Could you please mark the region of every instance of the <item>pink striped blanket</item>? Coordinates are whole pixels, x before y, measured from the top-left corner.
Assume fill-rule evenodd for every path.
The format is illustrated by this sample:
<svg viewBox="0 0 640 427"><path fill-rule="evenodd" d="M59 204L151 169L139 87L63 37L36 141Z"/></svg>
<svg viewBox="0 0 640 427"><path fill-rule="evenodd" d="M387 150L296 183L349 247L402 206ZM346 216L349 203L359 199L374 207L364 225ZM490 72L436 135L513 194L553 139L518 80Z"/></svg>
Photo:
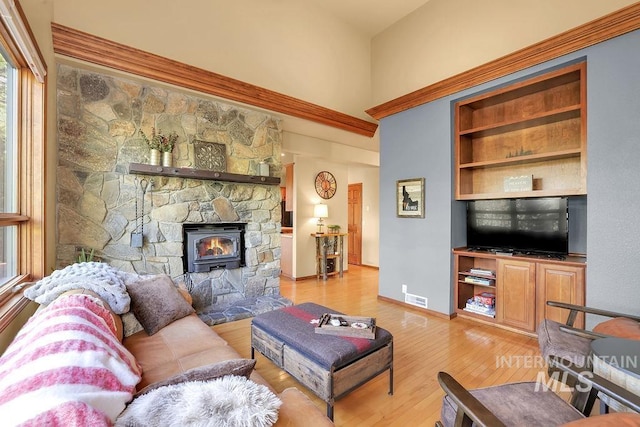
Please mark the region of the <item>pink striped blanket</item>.
<svg viewBox="0 0 640 427"><path fill-rule="evenodd" d="M141 370L135 359L116 337L114 323L109 311L104 308L100 300L85 294L76 294L59 298L28 321L0 359L0 424L7 426L110 426L132 398L135 388L141 377Z"/></svg>

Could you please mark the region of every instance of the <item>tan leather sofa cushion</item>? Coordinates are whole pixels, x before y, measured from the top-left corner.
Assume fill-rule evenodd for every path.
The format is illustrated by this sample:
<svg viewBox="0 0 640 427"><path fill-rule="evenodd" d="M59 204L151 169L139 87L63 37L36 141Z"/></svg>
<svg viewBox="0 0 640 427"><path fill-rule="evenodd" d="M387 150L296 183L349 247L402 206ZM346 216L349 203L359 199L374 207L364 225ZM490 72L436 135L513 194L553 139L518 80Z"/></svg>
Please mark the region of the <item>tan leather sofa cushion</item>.
<svg viewBox="0 0 640 427"><path fill-rule="evenodd" d="M196 314L192 314L169 324L150 337L144 330L123 339L123 344L136 358L143 370L142 380L137 387L138 391L148 385L198 366L240 357L233 349L208 326L199 319Z"/></svg>
<svg viewBox="0 0 640 427"><path fill-rule="evenodd" d="M168 378L196 367L228 360L241 358L240 354L193 313L166 326L152 336L147 335L144 330L123 339L123 344L136 358L143 370L141 382L137 386L138 391L151 384ZM273 389L255 370L251 374L249 379Z"/></svg>
<svg viewBox="0 0 640 427"><path fill-rule="evenodd" d="M196 367L242 357L194 313L167 325L151 337L142 331L125 338L123 342L136 358L143 369L142 381L136 386L138 391L150 384L163 380ZM279 410L279 417L275 426L296 427L321 426L331 426L335 425L326 416L323 409L318 408L306 395L296 388L288 388L277 396L284 402ZM274 388L254 369L250 376L252 381L266 386L275 392Z"/></svg>

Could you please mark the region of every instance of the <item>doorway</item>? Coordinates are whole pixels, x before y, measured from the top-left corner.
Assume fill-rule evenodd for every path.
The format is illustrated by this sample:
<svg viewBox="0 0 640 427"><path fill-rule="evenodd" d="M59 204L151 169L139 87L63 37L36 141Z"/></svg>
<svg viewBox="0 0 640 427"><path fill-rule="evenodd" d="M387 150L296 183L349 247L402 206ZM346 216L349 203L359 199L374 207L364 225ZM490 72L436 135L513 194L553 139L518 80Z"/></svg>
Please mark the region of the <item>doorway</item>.
<svg viewBox="0 0 640 427"><path fill-rule="evenodd" d="M348 184L348 264L361 265L362 259L362 183Z"/></svg>

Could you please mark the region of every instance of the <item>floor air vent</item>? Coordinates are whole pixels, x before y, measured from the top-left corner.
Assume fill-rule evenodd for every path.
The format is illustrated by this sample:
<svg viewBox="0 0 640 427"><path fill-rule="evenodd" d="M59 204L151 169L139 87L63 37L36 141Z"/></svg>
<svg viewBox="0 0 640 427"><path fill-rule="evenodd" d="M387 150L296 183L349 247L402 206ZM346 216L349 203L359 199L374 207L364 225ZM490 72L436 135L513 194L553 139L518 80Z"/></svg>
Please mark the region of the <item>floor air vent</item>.
<svg viewBox="0 0 640 427"><path fill-rule="evenodd" d="M406 293L405 294L405 303L409 304L423 308L427 308L427 299L428 298L412 294Z"/></svg>

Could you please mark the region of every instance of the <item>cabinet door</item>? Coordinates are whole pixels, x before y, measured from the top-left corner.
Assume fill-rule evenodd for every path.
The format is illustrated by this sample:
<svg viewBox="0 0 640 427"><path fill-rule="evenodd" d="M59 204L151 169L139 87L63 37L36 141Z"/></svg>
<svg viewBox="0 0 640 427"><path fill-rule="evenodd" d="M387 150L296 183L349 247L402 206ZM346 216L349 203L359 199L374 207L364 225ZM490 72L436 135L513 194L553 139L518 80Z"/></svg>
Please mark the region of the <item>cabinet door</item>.
<svg viewBox="0 0 640 427"><path fill-rule="evenodd" d="M538 263L536 277L537 323L541 322L544 318L562 323L566 322L569 311L565 309L561 309L547 306L545 302L550 300L580 305L584 305L585 299L584 295L585 281L585 267L569 266L554 264ZM584 314L579 314L574 327L584 327Z"/></svg>
<svg viewBox="0 0 640 427"><path fill-rule="evenodd" d="M283 237L281 235L281 270L282 274L289 278L293 278L292 263L292 238L290 233L289 236Z"/></svg>
<svg viewBox="0 0 640 427"><path fill-rule="evenodd" d="M535 331L535 278L536 270L535 263L515 260L505 260L499 259L497 262L498 273L497 271L496 319L499 323L509 326L529 331Z"/></svg>

